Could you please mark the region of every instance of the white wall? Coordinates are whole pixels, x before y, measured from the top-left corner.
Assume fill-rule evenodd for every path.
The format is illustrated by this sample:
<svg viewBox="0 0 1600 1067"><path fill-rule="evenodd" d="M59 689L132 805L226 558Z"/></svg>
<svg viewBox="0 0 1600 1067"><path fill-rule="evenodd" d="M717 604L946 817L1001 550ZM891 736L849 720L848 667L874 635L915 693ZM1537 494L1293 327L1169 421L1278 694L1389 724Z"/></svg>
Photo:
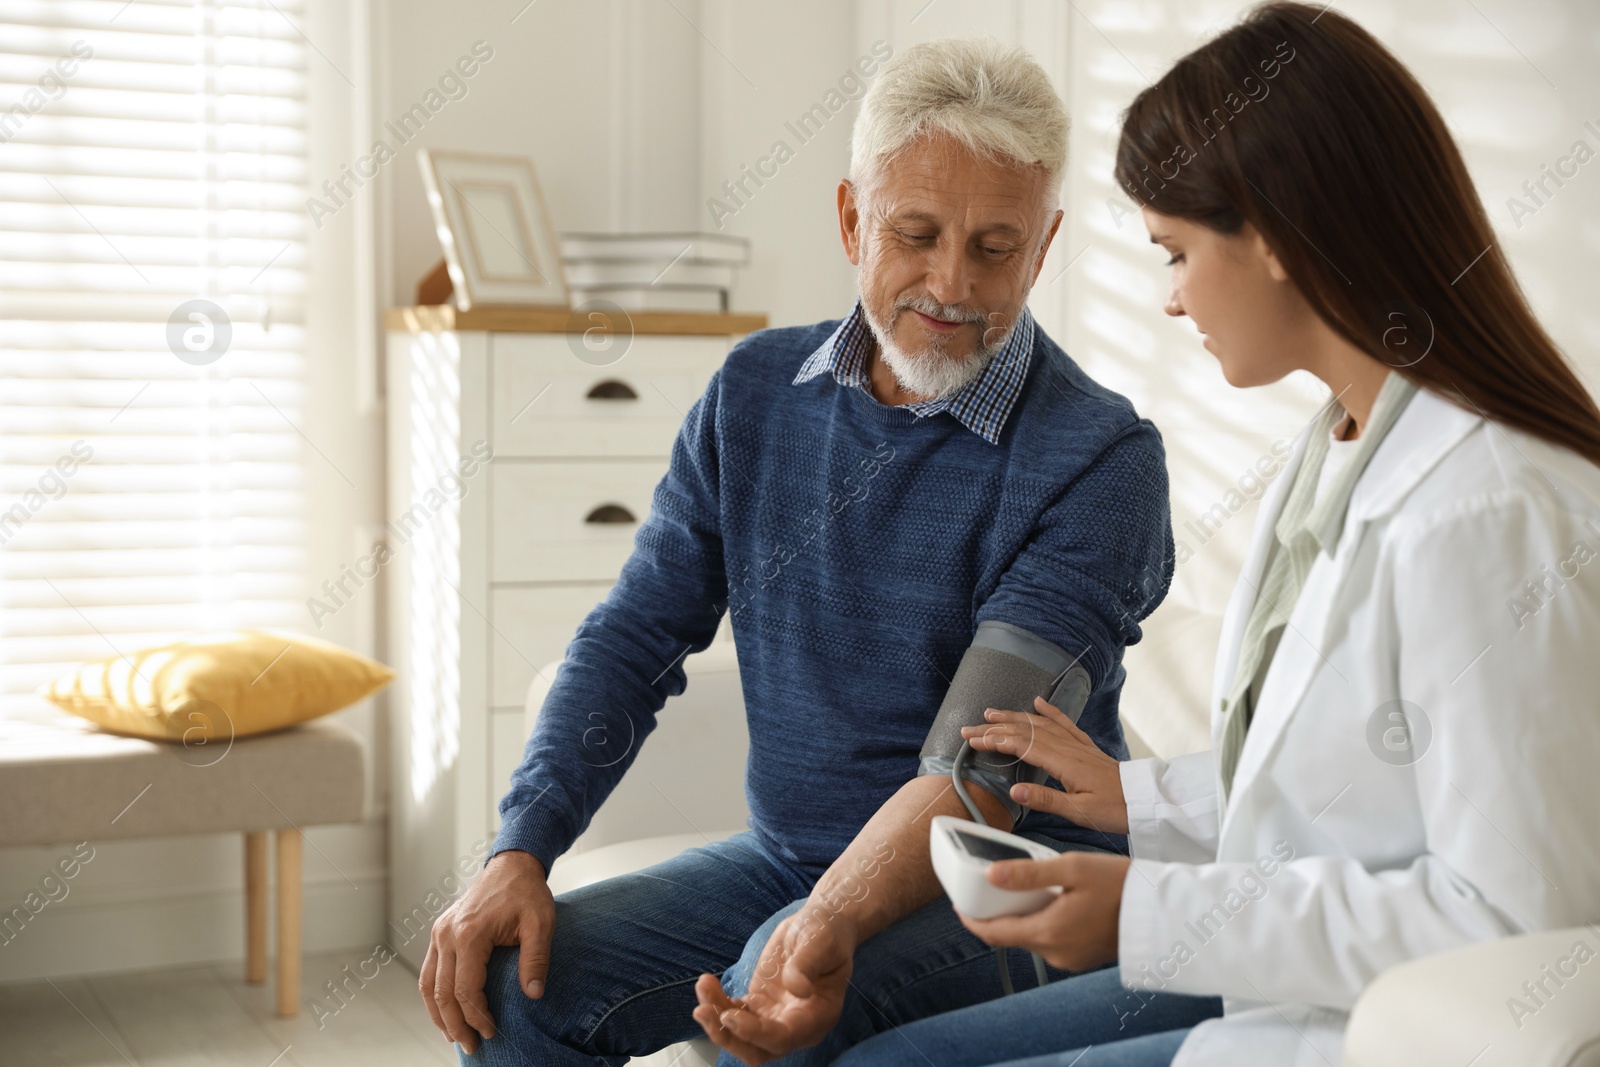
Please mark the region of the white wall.
<svg viewBox="0 0 1600 1067"><path fill-rule="evenodd" d="M856 41L854 0L812 0L806 4L751 3L734 0L702 0L701 72L703 91L700 161L692 227L742 236L752 242L752 263L742 274L732 302L734 308L766 312L772 325L792 325L839 317L848 311L855 295L854 273L840 245L835 204L836 187L848 167L850 130L860 98L848 101L814 133L797 120L821 102L864 55L870 57L873 40ZM743 206L729 199L723 187L760 165L780 140L793 155L759 186L746 179ZM709 206L712 200L735 207L729 217Z"/></svg>
<svg viewBox="0 0 1600 1067"><path fill-rule="evenodd" d="M848 161L848 134L855 103L833 116L820 134L803 145L783 125L816 104L865 50L853 47L853 0L823 0L805 5L736 3L731 0L613 1L584 4L537 3L519 13L523 2L441 5L405 0L384 10L387 70L375 112L380 121L408 109L457 56L481 39L496 51L461 100L447 105L381 175L382 237L392 247L392 272L383 289L395 304L412 303L415 284L441 257L414 157L418 146L522 155L533 159L555 229L562 231L719 230L706 201L784 138L796 154L719 229L754 241L753 261L734 294L733 309L765 311L775 325L837 316L853 297L853 275L841 252L833 217L833 191Z"/></svg>
<svg viewBox="0 0 1600 1067"><path fill-rule="evenodd" d="M1166 271L1134 214L1113 220L1110 169L1119 109L1175 58L1233 20L1243 5L1209 0L992 0L819 0L813 3L657 0L426 2L321 0L306 31L326 59L313 67L318 104L310 184L334 176L481 39L495 54L366 187L319 230L304 433L357 487L311 455L313 587L363 549L395 505L384 500L374 320L381 304L410 304L414 283L440 258L414 160L417 145L531 156L558 230L715 229L707 201L783 138L795 153L725 224L753 241L753 261L735 293L735 308L764 311L776 325L841 316L854 298L854 277L838 243L833 192L847 165L851 102L803 146L785 129L881 39L897 50L943 33L988 32L1032 49L1066 97L1074 125L1064 224L1031 299L1042 326L1095 376L1127 394L1166 434L1177 528L1218 502L1256 458L1296 431L1318 396L1310 382L1289 382L1250 395L1228 388L1188 324L1160 314ZM1537 310L1593 387L1600 377L1600 313L1592 296L1600 241L1600 163L1589 164L1519 228L1505 200L1581 138L1598 150L1600 121L1600 19L1583 0L1412 0L1402 9L1374 0L1339 5L1391 44L1434 94L1462 145L1512 261ZM240 954L239 844L231 836L105 845L63 904L49 908L0 958L0 980L232 957ZM377 757L367 823L313 832L307 855L307 942L312 948L356 947L383 937L385 760ZM1218 610L1232 582L1253 515L1246 507L1181 568L1170 601ZM382 655L380 588L370 587L322 633L333 640ZM0 852L0 901L19 898L56 856L50 849ZM364 707L343 714L379 755L387 739L380 715ZM343 79L374 89L366 99Z"/></svg>
<svg viewBox="0 0 1600 1067"><path fill-rule="evenodd" d="M524 156L533 159L554 227L560 232L691 228L699 163L696 153L700 120L699 36L672 5L615 0L581 4L542 2L440 4L403 0L383 7L379 32L385 48L374 116L380 125L408 110L479 40L494 52L468 84L468 94L442 108L381 174L381 242L391 250L385 291L393 304L412 304L415 284L441 257L415 159L418 146ZM676 2L677 10L695 15L695 3Z"/></svg>

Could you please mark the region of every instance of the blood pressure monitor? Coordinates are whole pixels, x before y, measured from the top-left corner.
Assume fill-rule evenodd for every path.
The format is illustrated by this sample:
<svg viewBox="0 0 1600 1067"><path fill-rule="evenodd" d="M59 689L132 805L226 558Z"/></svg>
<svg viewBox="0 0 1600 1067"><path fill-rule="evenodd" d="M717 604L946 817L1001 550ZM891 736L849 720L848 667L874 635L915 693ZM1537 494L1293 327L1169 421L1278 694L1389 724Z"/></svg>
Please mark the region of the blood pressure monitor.
<svg viewBox="0 0 1600 1067"><path fill-rule="evenodd" d="M1059 853L1047 846L1007 832L955 817L940 815L933 819L930 834L930 851L933 868L955 909L965 915L981 919L1030 913L1044 907L1063 891L1061 886L1055 886L1019 891L1007 890L989 883L987 875L988 867L995 861L1017 859L1053 859Z"/></svg>

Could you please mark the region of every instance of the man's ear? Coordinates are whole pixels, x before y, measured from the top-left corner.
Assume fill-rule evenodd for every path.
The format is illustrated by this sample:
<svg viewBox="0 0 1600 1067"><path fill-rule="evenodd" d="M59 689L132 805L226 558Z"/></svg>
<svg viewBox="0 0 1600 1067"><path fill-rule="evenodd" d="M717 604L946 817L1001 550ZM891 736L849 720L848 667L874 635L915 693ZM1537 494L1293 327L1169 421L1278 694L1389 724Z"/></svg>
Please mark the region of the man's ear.
<svg viewBox="0 0 1600 1067"><path fill-rule="evenodd" d="M1049 228L1040 246L1029 282L1030 288L1036 283L1049 249L1064 217L1064 211L1058 208L1055 212Z"/></svg>
<svg viewBox="0 0 1600 1067"><path fill-rule="evenodd" d="M860 254L860 213L855 188L849 179L842 179L838 187L836 196L841 238L848 258L853 265L859 266Z"/></svg>

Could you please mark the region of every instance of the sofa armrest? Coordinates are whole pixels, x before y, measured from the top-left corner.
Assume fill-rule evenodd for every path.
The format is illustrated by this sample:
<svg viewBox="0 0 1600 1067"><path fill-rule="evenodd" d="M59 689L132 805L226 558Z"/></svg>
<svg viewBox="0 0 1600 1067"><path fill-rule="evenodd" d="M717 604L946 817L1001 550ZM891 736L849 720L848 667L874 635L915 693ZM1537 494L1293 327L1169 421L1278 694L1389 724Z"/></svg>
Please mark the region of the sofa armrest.
<svg viewBox="0 0 1600 1067"><path fill-rule="evenodd" d="M1600 1067L1600 932L1593 927L1576 927L1488 941L1414 960L1387 970L1368 986L1353 1009L1345 1039L1342 1067L1411 1067L1416 1064L1470 1064L1474 1067Z"/></svg>
<svg viewBox="0 0 1600 1067"><path fill-rule="evenodd" d="M748 748L748 730L736 654L732 642L714 642L708 649L685 658L686 691L666 702L652 731L640 742L632 764L570 850L571 855L626 841L685 834L705 836L746 825L749 813L743 787ZM531 684L525 706L525 737L531 734L560 662L545 667Z"/></svg>

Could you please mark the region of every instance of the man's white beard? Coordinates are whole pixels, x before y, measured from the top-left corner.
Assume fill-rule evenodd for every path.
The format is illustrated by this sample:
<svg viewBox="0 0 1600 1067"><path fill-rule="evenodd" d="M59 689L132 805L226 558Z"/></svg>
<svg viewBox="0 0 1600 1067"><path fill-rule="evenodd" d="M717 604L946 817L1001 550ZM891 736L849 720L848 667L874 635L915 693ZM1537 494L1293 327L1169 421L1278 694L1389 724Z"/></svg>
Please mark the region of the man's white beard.
<svg viewBox="0 0 1600 1067"><path fill-rule="evenodd" d="M881 357L902 389L929 398L938 398L952 395L980 376L1011 338L1021 314L1010 323L995 342L981 343L971 354L963 357L948 354L948 346L954 335L930 335L927 350L919 354L908 353L896 346L887 324L877 321L865 294L861 293L861 304L869 327L878 344ZM980 312L942 305L930 297L897 301L891 310L891 315L904 307L947 321L970 321L978 324L986 336L990 333Z"/></svg>

